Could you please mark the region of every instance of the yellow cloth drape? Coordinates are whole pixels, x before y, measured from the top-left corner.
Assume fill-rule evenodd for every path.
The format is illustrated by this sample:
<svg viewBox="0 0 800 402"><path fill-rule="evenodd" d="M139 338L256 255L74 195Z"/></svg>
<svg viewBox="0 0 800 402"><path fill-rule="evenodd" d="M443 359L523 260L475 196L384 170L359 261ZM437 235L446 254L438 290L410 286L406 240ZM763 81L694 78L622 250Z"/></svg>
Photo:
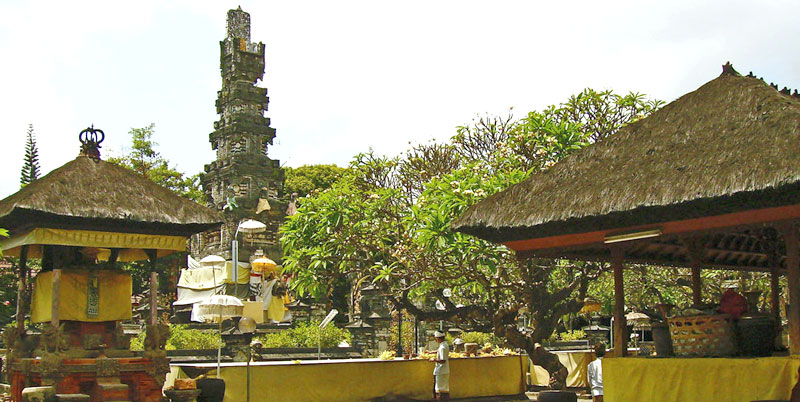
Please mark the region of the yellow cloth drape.
<svg viewBox="0 0 800 402"><path fill-rule="evenodd" d="M241 263L240 261L238 268L238 284L249 284L250 280L250 273L251 269L249 263ZM225 275L226 283L233 284L234 271L231 261L226 261L224 268L225 270Z"/></svg>
<svg viewBox="0 0 800 402"><path fill-rule="evenodd" d="M256 323L259 324L264 322L264 317L263 302L259 301L243 301L244 306L242 314L243 317L249 317L255 320Z"/></svg>
<svg viewBox="0 0 800 402"><path fill-rule="evenodd" d="M6 239L0 240L0 247L6 256L18 257L22 245L29 245L28 258L41 258L41 245L56 245L86 247L99 249L97 256L100 260L107 259L111 248L117 248L122 249L117 261L128 262L147 259L144 249L157 249L157 256L161 257L179 251L185 251L187 238L182 236L172 236L98 231L37 228L29 232Z"/></svg>
<svg viewBox="0 0 800 402"><path fill-rule="evenodd" d="M87 296L90 277L88 270L62 270L60 288L59 319L89 322L94 322L120 320L126 320L132 317L131 305L132 281L129 274L120 271L100 270L96 271L98 281L99 297L99 314L95 317L88 317L87 312ZM33 322L50 322L52 314L52 283L53 271L39 273L35 279L32 301L31 318Z"/></svg>
<svg viewBox="0 0 800 402"><path fill-rule="evenodd" d="M798 379L798 369L800 365L800 357L768 357L764 358L666 358L662 359L644 358L603 358L602 369L604 385L604 401L609 402L691 402L695 401L736 402L747 402L757 400L788 400L792 389Z"/></svg>
<svg viewBox="0 0 800 402"><path fill-rule="evenodd" d="M433 363L425 360L404 360L382 361L375 359L356 359L295 364L291 362L259 362L250 364L250 390L251 400L288 401L368 401L392 395L399 399L430 400L433 387ZM526 390L525 373L528 369L526 356L507 356L503 357L463 358L450 360L450 389L452 398L474 398L490 396L519 395ZM223 365L219 376L226 381L224 402L237 402L246 400L247 386L247 368L243 362L235 366ZM173 371L167 379L181 378L185 376L173 365ZM196 365L210 369L207 375L212 378L215 374L215 364Z"/></svg>
<svg viewBox="0 0 800 402"><path fill-rule="evenodd" d="M559 360L568 370L567 387L583 388L588 386L587 373L589 363L595 359L594 352L582 351L559 351L554 353L558 356ZM543 367L531 365L531 385L547 386L549 383L549 374Z"/></svg>
<svg viewBox="0 0 800 402"><path fill-rule="evenodd" d="M270 301L267 311L267 319L280 322L283 320L286 309L284 307L284 303L282 298L280 297L273 296Z"/></svg>

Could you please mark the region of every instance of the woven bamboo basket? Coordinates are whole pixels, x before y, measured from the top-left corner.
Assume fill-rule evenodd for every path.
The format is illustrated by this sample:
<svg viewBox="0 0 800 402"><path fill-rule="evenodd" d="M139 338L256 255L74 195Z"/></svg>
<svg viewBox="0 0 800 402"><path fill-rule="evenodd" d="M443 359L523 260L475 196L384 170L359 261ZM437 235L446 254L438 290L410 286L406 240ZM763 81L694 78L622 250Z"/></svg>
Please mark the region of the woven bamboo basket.
<svg viewBox="0 0 800 402"><path fill-rule="evenodd" d="M727 356L735 354L735 340L731 318L728 314L707 315L684 317L673 317L668 319L669 329L675 355L684 356Z"/></svg>

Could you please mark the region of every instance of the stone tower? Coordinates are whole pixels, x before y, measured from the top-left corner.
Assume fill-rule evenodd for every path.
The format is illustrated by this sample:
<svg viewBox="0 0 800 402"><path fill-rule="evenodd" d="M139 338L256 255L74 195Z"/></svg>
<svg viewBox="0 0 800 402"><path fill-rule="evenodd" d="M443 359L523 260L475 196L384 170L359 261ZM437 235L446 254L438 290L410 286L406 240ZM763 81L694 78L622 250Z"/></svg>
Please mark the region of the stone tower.
<svg viewBox="0 0 800 402"><path fill-rule="evenodd" d="M268 106L267 90L256 85L263 77L265 69L265 47L263 43L250 43L250 15L239 8L227 12L227 36L220 44L221 51L220 64L222 83L216 102L216 108L220 118L214 124L214 131L208 136L212 149L216 150L216 160L206 166L201 181L209 206L223 212L226 220L219 231L204 232L192 245L193 253L197 258L213 253L231 259L231 243L238 224L242 219L251 218L267 224L267 232L256 234L239 234L239 261L246 261L254 249L263 249L270 258L279 263L281 255L277 239L277 231L284 218L286 204L277 200L282 194L284 175L278 160L269 159L267 151L275 136L275 129L270 126L270 119L264 116Z"/></svg>

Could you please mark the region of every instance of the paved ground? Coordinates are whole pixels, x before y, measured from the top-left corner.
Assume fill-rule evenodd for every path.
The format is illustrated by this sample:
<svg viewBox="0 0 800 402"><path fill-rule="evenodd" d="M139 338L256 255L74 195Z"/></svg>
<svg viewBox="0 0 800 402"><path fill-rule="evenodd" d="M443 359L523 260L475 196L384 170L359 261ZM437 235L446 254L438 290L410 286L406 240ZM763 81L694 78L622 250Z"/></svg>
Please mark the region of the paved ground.
<svg viewBox="0 0 800 402"><path fill-rule="evenodd" d="M590 395L585 392L585 390L572 390L577 393L578 397L578 402L591 402L592 399ZM527 392L526 395L530 401L538 401L538 392Z"/></svg>
<svg viewBox="0 0 800 402"><path fill-rule="evenodd" d="M538 401L538 392L534 391L532 392L527 392L524 397L522 395L515 397L490 397L480 398L458 399L454 399L454 401L488 402L496 402L519 401ZM579 389L573 389L578 395L578 402L591 402L591 396L586 393L585 390Z"/></svg>

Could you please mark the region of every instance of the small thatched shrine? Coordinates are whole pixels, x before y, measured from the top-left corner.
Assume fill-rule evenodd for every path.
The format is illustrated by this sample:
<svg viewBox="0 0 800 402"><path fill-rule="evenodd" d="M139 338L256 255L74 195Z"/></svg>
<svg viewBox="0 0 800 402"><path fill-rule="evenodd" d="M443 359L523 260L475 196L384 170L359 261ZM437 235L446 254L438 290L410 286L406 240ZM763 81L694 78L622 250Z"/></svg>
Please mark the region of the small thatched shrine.
<svg viewBox="0 0 800 402"><path fill-rule="evenodd" d="M573 154L550 168L469 208L453 225L457 230L503 244L516 251L520 258L564 258L576 260L606 260L612 263L615 284L614 329L614 353L617 358L626 355L623 275L625 262L692 268L693 303L702 302L700 269L718 269L771 272L771 315L779 319L779 275L788 276L790 357L771 357L759 359L606 359L602 362L607 401L786 399L798 378L800 346L800 253L798 237L800 203L800 99L778 91L757 78L741 76L727 63L721 75L694 91L683 96L648 117L623 127L616 135Z"/></svg>
<svg viewBox="0 0 800 402"><path fill-rule="evenodd" d="M14 400L19 401L25 387L52 386L57 394L88 394L92 401L128 400L137 401L160 401L162 384L169 369L164 348L169 328L158 322L156 258L186 250L187 237L218 225L221 220L217 213L182 197L123 167L101 160L99 150L104 135L102 131L90 128L80 133L81 151L77 158L37 180L0 202L0 226L9 230L10 238L0 241L4 255L19 257L20 293L17 306L17 325L6 330L3 334L9 349L6 363ZM150 261L150 313L143 356L137 356L129 350L129 338L124 335L119 322L131 319L132 276L119 268L118 262ZM31 279L26 263L32 258L41 259L42 270ZM24 326L27 313L38 329ZM25 295L28 280L33 280L33 294ZM30 295L30 312L26 307Z"/></svg>

